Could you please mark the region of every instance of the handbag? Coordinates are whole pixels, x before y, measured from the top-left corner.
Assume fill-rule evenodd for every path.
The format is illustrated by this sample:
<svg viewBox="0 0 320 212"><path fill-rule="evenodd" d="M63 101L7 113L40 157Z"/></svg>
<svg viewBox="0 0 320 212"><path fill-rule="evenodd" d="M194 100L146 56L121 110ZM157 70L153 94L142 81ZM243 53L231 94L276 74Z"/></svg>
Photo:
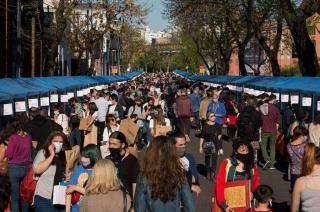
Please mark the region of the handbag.
<svg viewBox="0 0 320 212"><path fill-rule="evenodd" d="M32 165L30 165L27 175L24 177L20 184L20 198L21 200L30 204L34 203L33 202L34 193L36 188L37 181L33 178L34 174Z"/></svg>
<svg viewBox="0 0 320 212"><path fill-rule="evenodd" d="M203 149L205 154L214 154L216 152L216 148L214 142L212 141L207 141L203 143Z"/></svg>

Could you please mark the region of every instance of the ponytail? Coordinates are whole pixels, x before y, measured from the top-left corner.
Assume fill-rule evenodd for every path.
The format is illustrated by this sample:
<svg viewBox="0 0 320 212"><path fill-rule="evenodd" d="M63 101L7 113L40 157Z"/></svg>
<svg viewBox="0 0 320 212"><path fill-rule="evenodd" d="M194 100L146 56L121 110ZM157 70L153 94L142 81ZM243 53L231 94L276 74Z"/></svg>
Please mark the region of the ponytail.
<svg viewBox="0 0 320 212"><path fill-rule="evenodd" d="M307 143L304 150L304 155L302 161L303 162L302 169L302 176L306 176L313 172L314 165L319 164L319 149L312 143Z"/></svg>

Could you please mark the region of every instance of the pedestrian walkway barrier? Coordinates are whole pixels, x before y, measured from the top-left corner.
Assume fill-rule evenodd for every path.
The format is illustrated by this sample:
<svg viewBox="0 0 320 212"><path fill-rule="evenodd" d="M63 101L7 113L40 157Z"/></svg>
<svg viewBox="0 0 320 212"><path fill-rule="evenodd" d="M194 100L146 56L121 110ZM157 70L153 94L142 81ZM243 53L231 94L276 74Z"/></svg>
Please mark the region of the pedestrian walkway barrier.
<svg viewBox="0 0 320 212"><path fill-rule="evenodd" d="M213 76L194 74L190 74L184 71L180 70L175 70L174 73L190 80L198 81L202 82L207 85L215 87L220 86L226 86L231 90L239 94L247 93L248 94L258 96L262 93L275 94L280 104L280 108L282 109L288 105L296 105L308 108L311 113L312 120L316 113L320 111L320 77L283 77L261 76Z"/></svg>
<svg viewBox="0 0 320 212"><path fill-rule="evenodd" d="M135 78L142 74L143 70L137 70L137 71L117 76L68 76L62 77L58 76L52 77L19 78L8 78L0 79L0 114L5 116L14 114L18 112L24 112L33 107L49 107L51 103L66 103L71 97L81 97L89 93L91 89L101 90L111 83L118 83L130 80Z"/></svg>

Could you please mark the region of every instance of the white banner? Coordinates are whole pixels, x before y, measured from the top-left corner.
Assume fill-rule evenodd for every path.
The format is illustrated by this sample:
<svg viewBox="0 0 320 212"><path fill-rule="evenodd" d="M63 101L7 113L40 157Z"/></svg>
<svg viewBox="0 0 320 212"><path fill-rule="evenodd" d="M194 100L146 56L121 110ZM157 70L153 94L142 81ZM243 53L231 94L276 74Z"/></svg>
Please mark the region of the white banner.
<svg viewBox="0 0 320 212"><path fill-rule="evenodd" d="M287 94L282 94L281 97L281 102L286 103L290 102L289 101L289 95Z"/></svg>
<svg viewBox="0 0 320 212"><path fill-rule="evenodd" d="M69 95L60 95L60 102L65 103L67 103L69 99Z"/></svg>
<svg viewBox="0 0 320 212"><path fill-rule="evenodd" d="M3 104L3 115L6 115L4 116L9 115L13 115L13 107L12 103L7 103L9 104Z"/></svg>
<svg viewBox="0 0 320 212"><path fill-rule="evenodd" d="M39 106L39 102L37 98L33 98L35 99L28 99L28 107L31 108L33 107L38 108Z"/></svg>
<svg viewBox="0 0 320 212"><path fill-rule="evenodd" d="M53 103L58 103L59 101L59 99L58 94L51 94L50 97L50 102Z"/></svg>
<svg viewBox="0 0 320 212"><path fill-rule="evenodd" d="M18 112L25 112L26 110L26 102L24 101L18 101L20 102L15 102L15 111Z"/></svg>
<svg viewBox="0 0 320 212"><path fill-rule="evenodd" d="M291 104L299 104L299 96L297 95L292 95L290 96L291 102Z"/></svg>
<svg viewBox="0 0 320 212"><path fill-rule="evenodd" d="M78 90L77 93L77 97L82 97L83 95L83 90Z"/></svg>
<svg viewBox="0 0 320 212"><path fill-rule="evenodd" d="M302 100L302 106L307 107L311 107L312 105L312 98L310 97L303 97Z"/></svg>
<svg viewBox="0 0 320 212"><path fill-rule="evenodd" d="M317 101L317 111L320 111L320 101Z"/></svg>
<svg viewBox="0 0 320 212"><path fill-rule="evenodd" d="M49 106L50 105L49 98L50 97L42 97L41 96L40 101L41 106Z"/></svg>

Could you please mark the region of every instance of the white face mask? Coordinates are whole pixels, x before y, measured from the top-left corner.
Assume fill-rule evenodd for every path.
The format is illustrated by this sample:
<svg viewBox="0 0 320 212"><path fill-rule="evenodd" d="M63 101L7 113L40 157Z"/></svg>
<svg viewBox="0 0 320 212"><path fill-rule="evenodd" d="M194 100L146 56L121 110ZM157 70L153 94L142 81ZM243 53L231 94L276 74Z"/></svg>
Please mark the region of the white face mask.
<svg viewBox="0 0 320 212"><path fill-rule="evenodd" d="M60 152L61 152L63 145L63 143L57 142L53 142L53 143L55 147L55 152L56 154Z"/></svg>
<svg viewBox="0 0 320 212"><path fill-rule="evenodd" d="M85 157L81 157L81 163L84 168L87 168L90 164L91 163L90 159Z"/></svg>
<svg viewBox="0 0 320 212"><path fill-rule="evenodd" d="M59 111L54 111L54 115L59 115Z"/></svg>

